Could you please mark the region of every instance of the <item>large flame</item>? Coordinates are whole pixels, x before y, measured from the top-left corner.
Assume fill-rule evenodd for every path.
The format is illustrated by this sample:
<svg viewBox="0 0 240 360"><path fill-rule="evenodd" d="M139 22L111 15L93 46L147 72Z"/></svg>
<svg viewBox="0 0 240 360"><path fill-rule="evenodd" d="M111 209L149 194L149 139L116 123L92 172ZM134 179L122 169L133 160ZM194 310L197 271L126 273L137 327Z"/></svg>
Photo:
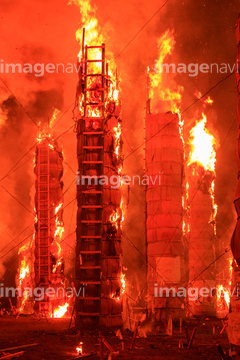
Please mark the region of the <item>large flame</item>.
<svg viewBox="0 0 240 360"><path fill-rule="evenodd" d="M62 236L64 232L64 228L62 220L60 219L59 212L63 205L63 203L60 203L55 209L55 226L54 241L53 245L54 245L58 248L57 253L54 254L56 258L56 263L53 267L53 273L56 273L57 269L57 268L61 266L62 262L61 254L62 250L60 243Z"/></svg>
<svg viewBox="0 0 240 360"><path fill-rule="evenodd" d="M18 310L21 314L24 310L26 304L30 297L29 296L29 292L24 288L30 288L28 287L33 286L32 281L31 269L33 265L31 262L32 256L31 251L33 246L34 236L33 239L19 249L18 254L18 255L20 259L20 264L18 274L16 281L17 285L22 291L22 295L18 299Z"/></svg>
<svg viewBox="0 0 240 360"><path fill-rule="evenodd" d="M189 165L195 162L202 166L205 170L209 170L215 173L216 154L215 149L215 139L206 128L206 124L207 120L205 115L203 112L202 118L190 132L190 152L188 164Z"/></svg>
<svg viewBox="0 0 240 360"><path fill-rule="evenodd" d="M183 87L177 85L170 74L164 74L162 65L163 65L169 55L171 55L174 49L175 45L174 31L169 29L161 37L158 41L159 56L155 67L155 71L153 72L148 71L150 79L150 91L149 95L152 102L152 106L155 111L159 106L159 102L165 103L164 107L168 112L169 110L175 113L179 113L179 111L181 100L181 94L183 90Z"/></svg>
<svg viewBox="0 0 240 360"><path fill-rule="evenodd" d="M208 190L211 196L212 202L212 209L213 209L211 217L208 221L213 224L214 229L214 233L216 236L216 225L217 205L215 202L215 174L216 154L215 145L216 147L216 142L214 137L209 131L206 127L207 118L203 112L202 114L202 119L196 123L195 127L190 131L190 138L189 143L190 149L188 162L188 166L194 163L203 168L207 171L213 174L210 185ZM193 174L195 170L193 167Z"/></svg>

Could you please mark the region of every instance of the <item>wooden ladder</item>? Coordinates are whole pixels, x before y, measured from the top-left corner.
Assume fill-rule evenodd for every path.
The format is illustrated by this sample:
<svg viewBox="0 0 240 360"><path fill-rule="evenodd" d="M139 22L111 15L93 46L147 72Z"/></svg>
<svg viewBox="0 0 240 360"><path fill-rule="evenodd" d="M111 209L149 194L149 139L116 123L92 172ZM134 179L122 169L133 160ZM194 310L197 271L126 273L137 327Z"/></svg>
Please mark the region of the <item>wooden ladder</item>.
<svg viewBox="0 0 240 360"><path fill-rule="evenodd" d="M84 85L83 92L82 112L77 124L80 127L81 147L78 151L78 157L82 158L79 162L79 172L80 182L77 187L77 196L79 211L79 219L78 223L80 227L77 231L77 253L76 282L78 290L84 288L77 300L77 314L81 325L86 322L91 323L98 323L100 314L101 302L101 269L102 247L103 217L103 186L98 183L104 173L104 134L106 77L105 79L105 44L99 46L85 46L84 51L84 57L82 77ZM89 55L94 49L101 53L101 59L88 59ZM99 72L91 72L93 63L99 67ZM95 108L97 116L92 113ZM93 84L99 86L95 89Z"/></svg>

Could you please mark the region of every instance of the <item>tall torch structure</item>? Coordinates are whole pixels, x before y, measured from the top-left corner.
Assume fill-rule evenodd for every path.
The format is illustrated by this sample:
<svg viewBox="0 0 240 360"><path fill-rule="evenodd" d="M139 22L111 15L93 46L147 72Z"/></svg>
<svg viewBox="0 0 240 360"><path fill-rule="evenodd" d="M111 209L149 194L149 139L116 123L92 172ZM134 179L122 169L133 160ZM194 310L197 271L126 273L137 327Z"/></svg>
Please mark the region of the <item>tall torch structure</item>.
<svg viewBox="0 0 240 360"><path fill-rule="evenodd" d="M179 132L179 119L178 114L168 113L166 114L151 114L146 116L146 134L151 140L146 143L146 173L150 179L155 179L156 181L148 186L146 194L147 210L147 246L148 268L148 293L154 300L154 311L161 313L165 310L166 316L170 315L176 319L183 315L183 310L182 301L178 297L172 297L172 292L170 289L170 298L167 293L159 294L159 288L173 288L182 286L186 272L184 256L186 252L183 235L182 225L183 209L182 203L183 191L183 144ZM153 137L154 134L158 133L159 129L163 129L159 134Z"/></svg>
<svg viewBox="0 0 240 360"><path fill-rule="evenodd" d="M184 182L184 144L182 136L182 124L178 109L181 98L181 88L176 85L174 79L168 77L165 79L161 69L161 65L167 56L172 53L175 43L173 31L168 29L158 41L159 57L155 68L155 72L148 70L149 82L149 99L145 125L146 129L146 175L148 175L149 182L146 193L147 213L146 229L147 233L148 288L149 310L158 318L171 316L176 319L184 314L184 296L182 300L172 293L176 288L181 287L186 280L186 256L187 252L184 235L183 226L184 205L183 200L184 192L183 188Z"/></svg>
<svg viewBox="0 0 240 360"><path fill-rule="evenodd" d="M76 122L78 167L77 188L77 201L78 205L77 224L76 271L76 287L78 294L76 301L76 316L77 324L97 324L109 326L116 326L121 325L121 315L122 307L121 294L123 290L121 279L122 262L121 257L121 224L122 218L120 180L122 158L121 153L121 134L120 105L118 91L118 81L106 59L104 42L99 44L97 38L91 39L92 31L88 30L90 35L83 29L82 50L79 55L79 80L77 88L76 106L77 110Z"/></svg>
<svg viewBox="0 0 240 360"><path fill-rule="evenodd" d="M63 232L62 210L63 202L63 184L61 180L63 172L63 155L56 142L48 135L40 134L38 140L38 144L36 148L35 163L36 186L35 205L36 210L35 237L35 287L44 288L44 292L49 287L58 288L63 287L63 279L64 281L63 270L64 266L60 244ZM37 309L43 313L53 313L56 308L65 300L57 294L50 297L45 294L44 298L40 301L36 301Z"/></svg>

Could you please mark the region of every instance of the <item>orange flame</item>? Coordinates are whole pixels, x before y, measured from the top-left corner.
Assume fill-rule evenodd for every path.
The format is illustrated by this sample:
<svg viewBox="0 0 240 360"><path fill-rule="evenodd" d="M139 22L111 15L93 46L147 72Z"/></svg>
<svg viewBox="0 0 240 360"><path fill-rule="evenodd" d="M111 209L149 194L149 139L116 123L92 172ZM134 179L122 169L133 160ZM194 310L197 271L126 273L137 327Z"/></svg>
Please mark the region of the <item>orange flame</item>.
<svg viewBox="0 0 240 360"><path fill-rule="evenodd" d="M220 316L226 316L227 312L228 313L230 305L230 294L232 274L232 264L233 258L231 257L228 259L229 263L229 278L228 285L224 288L222 284L218 285L217 290L217 311Z"/></svg>
<svg viewBox="0 0 240 360"><path fill-rule="evenodd" d="M215 173L216 154L215 149L215 139L206 128L206 120L207 122L206 116L202 113L202 118L190 132L190 152L188 164L189 165L195 162L204 167L205 170L209 170Z"/></svg>
<svg viewBox="0 0 240 360"><path fill-rule="evenodd" d="M26 259L24 256L24 260L21 261L20 271L19 273L20 287L22 283L23 278L24 280L26 276L30 274L29 269L29 265L26 264Z"/></svg>
<svg viewBox="0 0 240 360"><path fill-rule="evenodd" d="M213 103L213 101L210 97L209 95L208 98L204 100L202 99L200 98L202 97L202 93L199 91L195 91L194 95L199 99L205 103L206 104L212 105Z"/></svg>
<svg viewBox="0 0 240 360"><path fill-rule="evenodd" d="M198 163L198 166L202 166L206 171L211 171L215 176L216 153L215 146L216 142L214 136L206 129L206 125L207 119L203 112L202 114L202 119L196 123L195 127L190 131L190 139L189 143L190 147L190 151L188 163L188 166L194 163ZM213 177L210 185L208 189L212 200L212 213L209 222L213 225L214 229L214 233L216 236L216 218L218 206L215 202L215 182ZM187 199L188 197L188 187L187 189Z"/></svg>
<svg viewBox="0 0 240 360"><path fill-rule="evenodd" d="M125 274L121 274L121 282L122 286L121 289L121 293L124 294L125 293L126 285L125 278Z"/></svg>
<svg viewBox="0 0 240 360"><path fill-rule="evenodd" d="M217 288L217 311L219 312L223 312L227 310L228 311L230 303L230 290L223 287L223 285L218 285Z"/></svg>
<svg viewBox="0 0 240 360"><path fill-rule="evenodd" d="M83 342L80 342L79 346L76 348L77 352L78 355L82 355L83 351Z"/></svg>
<svg viewBox="0 0 240 360"><path fill-rule="evenodd" d="M117 294L112 294L112 299L115 299L116 301L120 301L120 296L124 294L125 292L126 287L125 274L122 273L120 278L121 282L121 284L120 295L119 293Z"/></svg>
<svg viewBox="0 0 240 360"><path fill-rule="evenodd" d="M53 114L49 122L49 126L51 129L53 125L55 120L56 120L57 117L60 112L61 111L56 108L54 108Z"/></svg>
<svg viewBox="0 0 240 360"><path fill-rule="evenodd" d="M62 306L59 305L57 309L54 310L53 314L50 315L50 317L55 318L62 318L66 313L69 305L68 303L64 303L66 304Z"/></svg>
<svg viewBox="0 0 240 360"><path fill-rule="evenodd" d="M124 219L124 216L122 208L123 204L123 199L121 199L120 209L118 208L113 210L112 214L110 215L109 220L115 227L117 229L119 228L119 224L122 229L122 223Z"/></svg>
<svg viewBox="0 0 240 360"><path fill-rule="evenodd" d="M22 295L22 297L19 297L18 300L19 304L18 305L20 314L24 310L27 300L29 300L29 291L24 288L32 285L31 269L32 265L30 262L31 256L31 250L33 245L34 237L33 237L31 241L30 241L19 249L18 254L20 257L20 265L17 280L16 278L17 284L17 286L23 290Z"/></svg>
<svg viewBox="0 0 240 360"><path fill-rule="evenodd" d="M159 56L157 61L156 66L155 72L150 72L148 71L150 79L150 93L149 95L152 100L153 108L158 108L159 101L162 102L167 102L167 110L170 110L174 113L179 113L179 111L181 100L181 94L183 90L183 87L177 86L174 80L167 75L169 77L164 76L162 66L167 56L171 55L174 49L175 45L174 31L168 29L158 41Z"/></svg>

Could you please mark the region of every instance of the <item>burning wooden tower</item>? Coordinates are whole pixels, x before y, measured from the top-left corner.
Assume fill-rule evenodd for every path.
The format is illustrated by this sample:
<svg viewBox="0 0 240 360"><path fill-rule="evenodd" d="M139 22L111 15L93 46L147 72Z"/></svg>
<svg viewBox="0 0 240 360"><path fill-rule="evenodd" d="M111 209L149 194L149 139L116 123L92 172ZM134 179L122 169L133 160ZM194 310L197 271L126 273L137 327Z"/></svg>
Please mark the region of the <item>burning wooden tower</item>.
<svg viewBox="0 0 240 360"><path fill-rule="evenodd" d="M108 65L105 55L105 44L93 45L87 38L85 46L85 30L83 30L82 49L79 62L79 80L77 90L76 106L78 111L76 121L78 169L77 186L77 201L78 205L77 224L76 271L76 288L79 295L76 299L76 318L78 324L99 324L109 326L121 325L121 312L122 308L121 295L122 290L121 273L122 268L121 259L121 223L122 219L120 181L121 163L121 122L119 114L120 110L118 95L118 81Z"/></svg>
<svg viewBox="0 0 240 360"><path fill-rule="evenodd" d="M63 232L62 210L63 200L63 184L61 180L63 172L63 155L56 142L48 135L40 135L38 139L38 144L36 148L35 163L36 186L35 205L36 210L35 237L35 287L44 288L44 292L49 287L55 288L63 286L63 277L64 264L61 252L61 247L60 243ZM36 301L36 305L39 311L45 313L52 313L63 301L62 295L56 294L56 296L49 297L45 294L44 298L40 301Z"/></svg>
<svg viewBox="0 0 240 360"><path fill-rule="evenodd" d="M181 88L177 86L174 80L168 76L166 80L160 66L168 55L172 53L175 42L173 30L167 30L158 41L159 58L153 71L148 68L148 95L147 112L145 124L146 130L146 174L150 180L146 192L147 214L146 226L147 236L147 253L148 269L147 273L148 283L148 296L149 300L148 307L157 319L171 316L176 319L184 314L185 296L179 297L173 291L187 283L187 250L184 231L184 149L182 134L182 125L179 110L181 98ZM160 178L160 182L153 179Z"/></svg>
<svg viewBox="0 0 240 360"><path fill-rule="evenodd" d="M148 293L153 300L152 304L155 312L159 312L159 316L171 315L175 318L179 318L183 312L183 305L184 297L180 299L174 296L170 288L176 288L181 286L186 280L186 264L184 258L186 252L183 234L183 208L182 204L183 190L183 144L179 132L179 119L178 114L174 114L170 112L165 114L149 114L146 118L146 136L149 140L146 144L146 173L150 179L146 194L147 210L147 247L148 269ZM160 182L152 180L160 177ZM160 288L166 288L162 294ZM166 295L169 291L170 296Z"/></svg>

